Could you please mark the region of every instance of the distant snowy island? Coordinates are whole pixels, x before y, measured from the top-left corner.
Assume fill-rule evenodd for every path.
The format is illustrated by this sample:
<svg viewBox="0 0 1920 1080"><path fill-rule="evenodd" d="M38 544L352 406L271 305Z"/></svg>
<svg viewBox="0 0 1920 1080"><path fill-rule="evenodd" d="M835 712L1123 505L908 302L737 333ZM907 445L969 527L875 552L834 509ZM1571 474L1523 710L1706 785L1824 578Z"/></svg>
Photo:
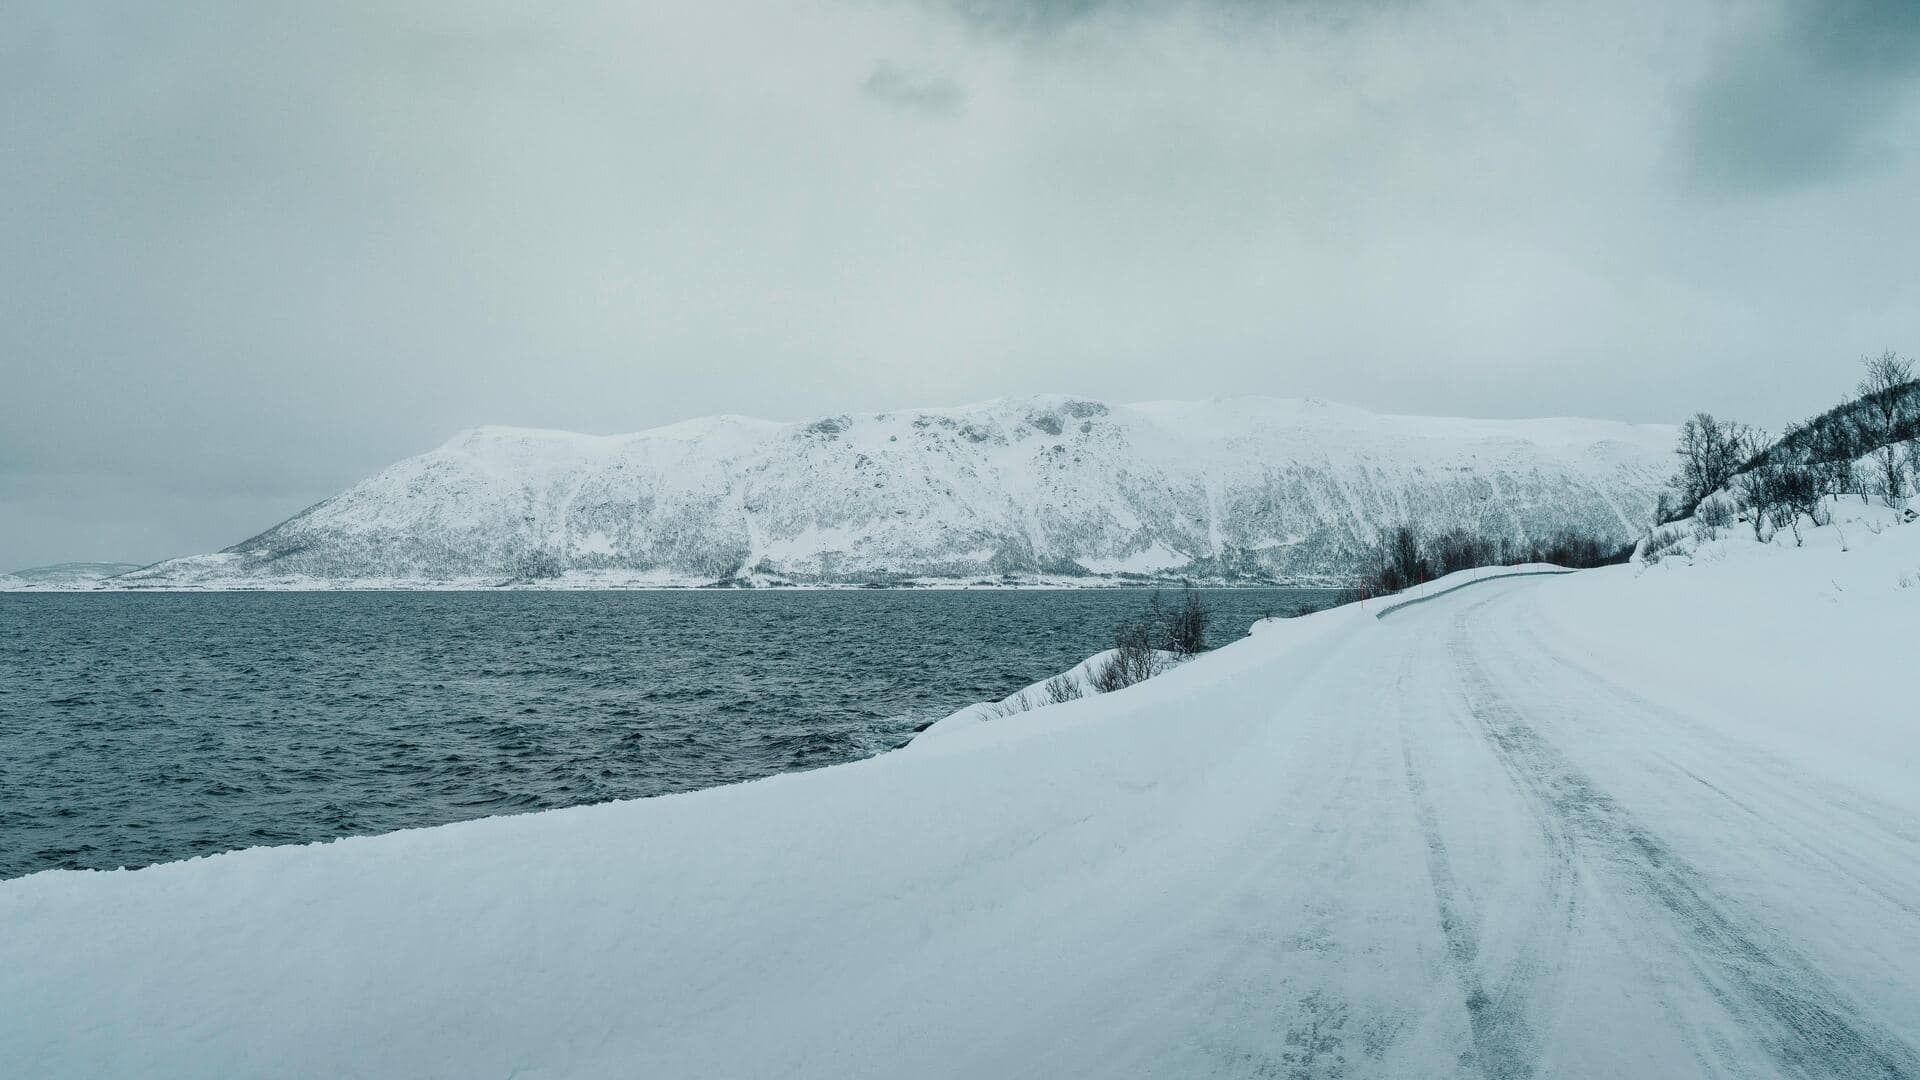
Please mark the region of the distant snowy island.
<svg viewBox="0 0 1920 1080"><path fill-rule="evenodd" d="M1648 522L1671 463L1673 427L1577 419L1475 420L1383 415L1317 401L1253 398L1123 405L1048 395L952 408L827 417L789 424L724 415L616 437L497 427L469 430L223 552L166 561L92 586L116 588L383 588L923 585L1110 585L1181 579L1221 584L1325 583L1345 580L1382 527L1413 521L1432 531L1457 526L1522 542L1570 529L1628 543Z"/></svg>
<svg viewBox="0 0 1920 1080"><path fill-rule="evenodd" d="M115 562L67 562L50 565L19 569L0 575L0 589L57 588L91 587L97 582L140 569L140 564Z"/></svg>

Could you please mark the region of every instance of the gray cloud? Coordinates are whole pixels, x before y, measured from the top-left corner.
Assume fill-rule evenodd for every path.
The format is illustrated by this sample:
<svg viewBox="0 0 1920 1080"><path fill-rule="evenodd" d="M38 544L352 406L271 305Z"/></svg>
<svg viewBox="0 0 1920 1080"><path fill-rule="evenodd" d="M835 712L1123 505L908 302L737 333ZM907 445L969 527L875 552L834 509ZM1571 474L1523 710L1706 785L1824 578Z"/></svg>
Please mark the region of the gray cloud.
<svg viewBox="0 0 1920 1080"><path fill-rule="evenodd" d="M1912 123L1916 94L1920 92L1920 5L1909 0L1793 0L1774 11L1771 20L1737 28L1687 106L1686 121L1680 132L1697 178L1720 190L1765 192L1796 188L1855 172L1885 170L1920 151Z"/></svg>
<svg viewBox="0 0 1920 1080"><path fill-rule="evenodd" d="M862 91L875 99L895 107L938 116L951 116L961 109L965 101L965 89L952 79L909 70L889 62L882 61L875 64L862 85Z"/></svg>
<svg viewBox="0 0 1920 1080"><path fill-rule="evenodd" d="M1315 395L1389 411L1669 419L1702 406L1775 426L1838 395L1860 353L1920 349L1908 254L1920 244L1920 167L1903 148L1912 35L1884 17L1821 22L1813 7L1562 0L1267 4L1173 0L1071 4L746 0L534 9L504 0L374 5L200 4L187 11L45 2L12 5L0 53L0 569L67 558L145 560L227 545L463 427L490 422L620 432L722 410L790 417L1059 391L1123 400L1247 393ZM1763 93L1784 70L1804 111L1790 124Z"/></svg>
<svg viewBox="0 0 1920 1080"><path fill-rule="evenodd" d="M1350 21L1377 11L1420 3L1425 0L927 0L976 28L1003 33L1053 33L1095 20L1110 18L1152 19L1176 15L1202 18L1243 26L1281 19L1311 18Z"/></svg>

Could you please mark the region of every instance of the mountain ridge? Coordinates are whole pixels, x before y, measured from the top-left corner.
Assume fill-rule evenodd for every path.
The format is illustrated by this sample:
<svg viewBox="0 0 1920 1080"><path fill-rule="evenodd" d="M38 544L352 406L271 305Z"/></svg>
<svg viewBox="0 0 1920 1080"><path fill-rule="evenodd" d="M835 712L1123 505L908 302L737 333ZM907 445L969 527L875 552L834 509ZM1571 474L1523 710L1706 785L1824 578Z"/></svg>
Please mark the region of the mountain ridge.
<svg viewBox="0 0 1920 1080"><path fill-rule="evenodd" d="M701 417L619 436L500 426L471 427L220 553L171 560L114 580L113 587L431 587L437 584L627 585L1110 582L1185 577L1226 583L1342 580L1378 528L1410 519L1432 528L1467 525L1522 539L1575 528L1628 541L1646 521L1667 471L1673 428L1584 419L1488 420L1392 416L1309 399L1241 398L1114 405L1066 395L1039 395L944 408L842 414L783 423L738 416Z"/></svg>

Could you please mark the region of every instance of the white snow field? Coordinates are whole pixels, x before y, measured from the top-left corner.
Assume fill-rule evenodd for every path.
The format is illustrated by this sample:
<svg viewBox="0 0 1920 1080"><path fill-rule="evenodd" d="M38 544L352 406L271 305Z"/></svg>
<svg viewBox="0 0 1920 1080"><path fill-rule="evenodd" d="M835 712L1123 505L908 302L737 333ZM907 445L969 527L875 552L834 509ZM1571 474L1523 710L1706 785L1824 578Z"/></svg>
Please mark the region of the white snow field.
<svg viewBox="0 0 1920 1080"><path fill-rule="evenodd" d="M1377 618L1378 602L1281 622L1129 690L957 727L908 752L734 787L293 848L261 849L122 873L49 872L0 883L0 1076L891 1077L1920 1077L1920 736L1913 663L1920 622L1920 527L1856 505L1839 525L1762 546L1733 533L1655 565L1484 581Z"/></svg>

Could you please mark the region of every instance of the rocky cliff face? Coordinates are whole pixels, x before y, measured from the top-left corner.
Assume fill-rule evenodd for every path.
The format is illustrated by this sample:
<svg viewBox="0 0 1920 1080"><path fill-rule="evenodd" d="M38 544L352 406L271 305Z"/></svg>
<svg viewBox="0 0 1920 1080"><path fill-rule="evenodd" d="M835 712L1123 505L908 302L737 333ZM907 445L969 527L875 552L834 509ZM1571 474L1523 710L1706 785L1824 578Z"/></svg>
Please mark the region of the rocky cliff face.
<svg viewBox="0 0 1920 1080"><path fill-rule="evenodd" d="M619 437L483 427L399 464L223 553L171 561L117 580L130 585L351 585L520 580L570 584L818 583L1035 576L1095 580L1130 575L1245 581L1328 579L1346 574L1380 527L1409 520L1431 529L1466 524L1521 540L1572 527L1627 540L1646 520L1669 467L1672 428L1580 420L1488 421L1385 416L1318 402L1247 399L1120 406L1049 396L938 410L835 416L790 425L722 416Z"/></svg>

